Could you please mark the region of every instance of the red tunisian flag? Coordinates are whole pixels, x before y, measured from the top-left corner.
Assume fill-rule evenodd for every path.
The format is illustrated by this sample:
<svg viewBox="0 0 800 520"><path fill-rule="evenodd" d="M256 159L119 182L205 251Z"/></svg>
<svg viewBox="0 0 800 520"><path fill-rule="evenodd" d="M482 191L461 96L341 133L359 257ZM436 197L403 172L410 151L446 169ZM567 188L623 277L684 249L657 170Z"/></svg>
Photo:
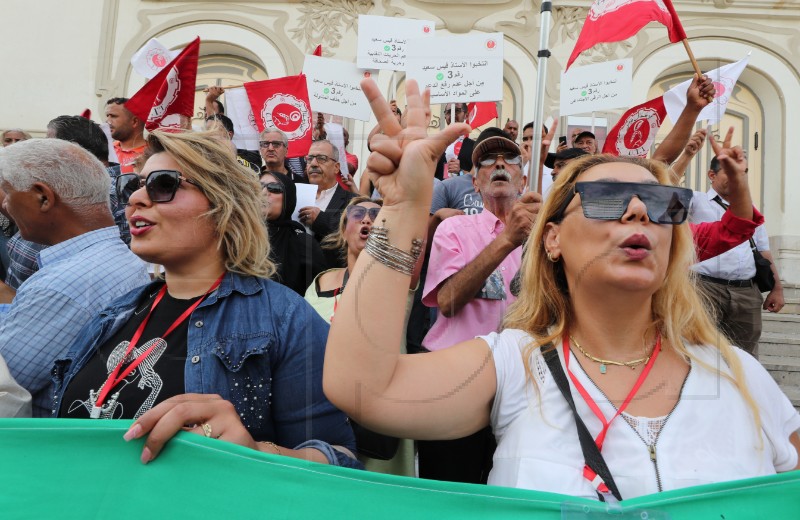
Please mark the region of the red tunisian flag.
<svg viewBox="0 0 800 520"><path fill-rule="evenodd" d="M312 140L312 121L310 104L305 75L302 74L275 79L244 83L244 87L250 102L259 132L267 128L276 128L282 131L287 135L289 143L287 157L300 157L306 155L310 148Z"/></svg>
<svg viewBox="0 0 800 520"><path fill-rule="evenodd" d="M495 102L474 102L468 104L468 116L467 123L474 129L479 127L489 122L498 116L497 110Z"/></svg>
<svg viewBox="0 0 800 520"><path fill-rule="evenodd" d="M607 43L621 41L631 37L651 21L659 22L668 28L669 40L674 43L687 38L685 32L670 0L595 0L590 9L579 36L574 49L567 63L566 70L573 63L580 53L599 43Z"/></svg>
<svg viewBox="0 0 800 520"><path fill-rule="evenodd" d="M193 114L196 80L200 41L199 37L192 42L171 62L166 66L125 103L125 107L140 119L146 121L145 128L149 131L162 128L178 130L184 128L181 124L181 116L191 118Z"/></svg>
<svg viewBox="0 0 800 520"><path fill-rule="evenodd" d="M657 133L667 113L662 96L629 109L621 118L617 124L608 135L602 152L618 156L636 156L645 158L653 144Z"/></svg>

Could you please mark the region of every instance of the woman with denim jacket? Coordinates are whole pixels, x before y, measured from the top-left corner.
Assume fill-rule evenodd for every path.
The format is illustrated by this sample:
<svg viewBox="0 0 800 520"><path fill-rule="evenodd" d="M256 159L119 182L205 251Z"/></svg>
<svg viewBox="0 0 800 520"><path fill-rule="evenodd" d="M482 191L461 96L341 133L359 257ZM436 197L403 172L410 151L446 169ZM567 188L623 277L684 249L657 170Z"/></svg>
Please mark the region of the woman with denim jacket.
<svg viewBox="0 0 800 520"><path fill-rule="evenodd" d="M127 204L126 212L132 235L131 250L145 260L163 266L164 277L115 301L85 328L66 356L55 363L54 417L136 419L124 437L128 440L148 435L141 457L145 464L157 456L167 440L183 429L266 452L349 467L361 467L353 455L355 441L346 417L323 396L321 384L322 366L328 326L295 292L269 280L275 269L268 257L269 241L260 214L259 185L248 170L240 166L222 145L206 134L173 134L156 131L150 134L147 158L139 175L122 175L116 184L120 201Z"/></svg>

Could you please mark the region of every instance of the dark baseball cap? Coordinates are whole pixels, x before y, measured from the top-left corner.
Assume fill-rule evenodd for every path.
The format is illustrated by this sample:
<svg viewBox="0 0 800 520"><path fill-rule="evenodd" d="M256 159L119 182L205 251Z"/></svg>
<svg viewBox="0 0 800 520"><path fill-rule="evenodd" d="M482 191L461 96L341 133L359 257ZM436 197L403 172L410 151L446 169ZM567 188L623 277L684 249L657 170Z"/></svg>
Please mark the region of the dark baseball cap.
<svg viewBox="0 0 800 520"><path fill-rule="evenodd" d="M476 140L472 155L472 163L477 167L479 158L490 152L499 152L509 151L521 155L521 151L518 145L511 139L510 135L499 128L495 127L489 127L482 131Z"/></svg>
<svg viewBox="0 0 800 520"><path fill-rule="evenodd" d="M566 148L560 152L554 153L548 153L547 157L544 164L547 167L553 169L556 160L569 160L583 156L589 154L583 150L579 148Z"/></svg>
<svg viewBox="0 0 800 520"><path fill-rule="evenodd" d="M580 133L573 139L573 143L584 137L591 137L591 138L596 140L596 135L589 131L584 131Z"/></svg>

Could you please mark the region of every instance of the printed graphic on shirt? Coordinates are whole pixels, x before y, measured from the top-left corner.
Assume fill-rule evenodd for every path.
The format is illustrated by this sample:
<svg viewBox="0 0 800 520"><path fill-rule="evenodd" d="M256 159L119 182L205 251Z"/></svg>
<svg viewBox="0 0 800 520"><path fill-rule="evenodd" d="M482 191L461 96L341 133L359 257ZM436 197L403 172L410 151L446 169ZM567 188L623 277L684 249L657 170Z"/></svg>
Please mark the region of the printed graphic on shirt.
<svg viewBox="0 0 800 520"><path fill-rule="evenodd" d="M463 198L462 209L466 215L476 215L481 213L483 209L483 202L480 194L476 193L466 193Z"/></svg>
<svg viewBox="0 0 800 520"><path fill-rule="evenodd" d="M504 279L500 269L496 269L487 279L477 296L479 298L494 300L505 300L507 296L505 290Z"/></svg>
<svg viewBox="0 0 800 520"><path fill-rule="evenodd" d="M117 419L123 417L125 413L123 401L131 403L131 384L135 388L149 392L132 418L138 418L153 407L163 386L163 381L155 369L155 365L167 349L167 342L161 338L155 338L136 348L125 358L125 353L130 343L129 341L123 341L114 348L106 363L108 377L122 360L123 364L120 373L132 362L152 347L154 347L135 369L112 389L102 406L99 419ZM84 407L89 413L97 399L100 389L90 389L87 400L74 400L66 412L71 415L76 409ZM140 401L134 398L133 402Z"/></svg>

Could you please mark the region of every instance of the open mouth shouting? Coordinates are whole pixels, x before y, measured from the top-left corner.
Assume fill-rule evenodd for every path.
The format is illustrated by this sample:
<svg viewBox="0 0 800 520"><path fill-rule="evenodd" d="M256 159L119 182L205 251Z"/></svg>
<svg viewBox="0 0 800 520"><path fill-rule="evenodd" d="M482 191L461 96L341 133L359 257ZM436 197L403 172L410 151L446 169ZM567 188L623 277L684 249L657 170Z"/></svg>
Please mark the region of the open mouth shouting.
<svg viewBox="0 0 800 520"><path fill-rule="evenodd" d="M644 234L639 233L630 236L625 241L620 244L620 247L624 252L627 257L636 260L645 258L650 254L652 249L650 241Z"/></svg>

